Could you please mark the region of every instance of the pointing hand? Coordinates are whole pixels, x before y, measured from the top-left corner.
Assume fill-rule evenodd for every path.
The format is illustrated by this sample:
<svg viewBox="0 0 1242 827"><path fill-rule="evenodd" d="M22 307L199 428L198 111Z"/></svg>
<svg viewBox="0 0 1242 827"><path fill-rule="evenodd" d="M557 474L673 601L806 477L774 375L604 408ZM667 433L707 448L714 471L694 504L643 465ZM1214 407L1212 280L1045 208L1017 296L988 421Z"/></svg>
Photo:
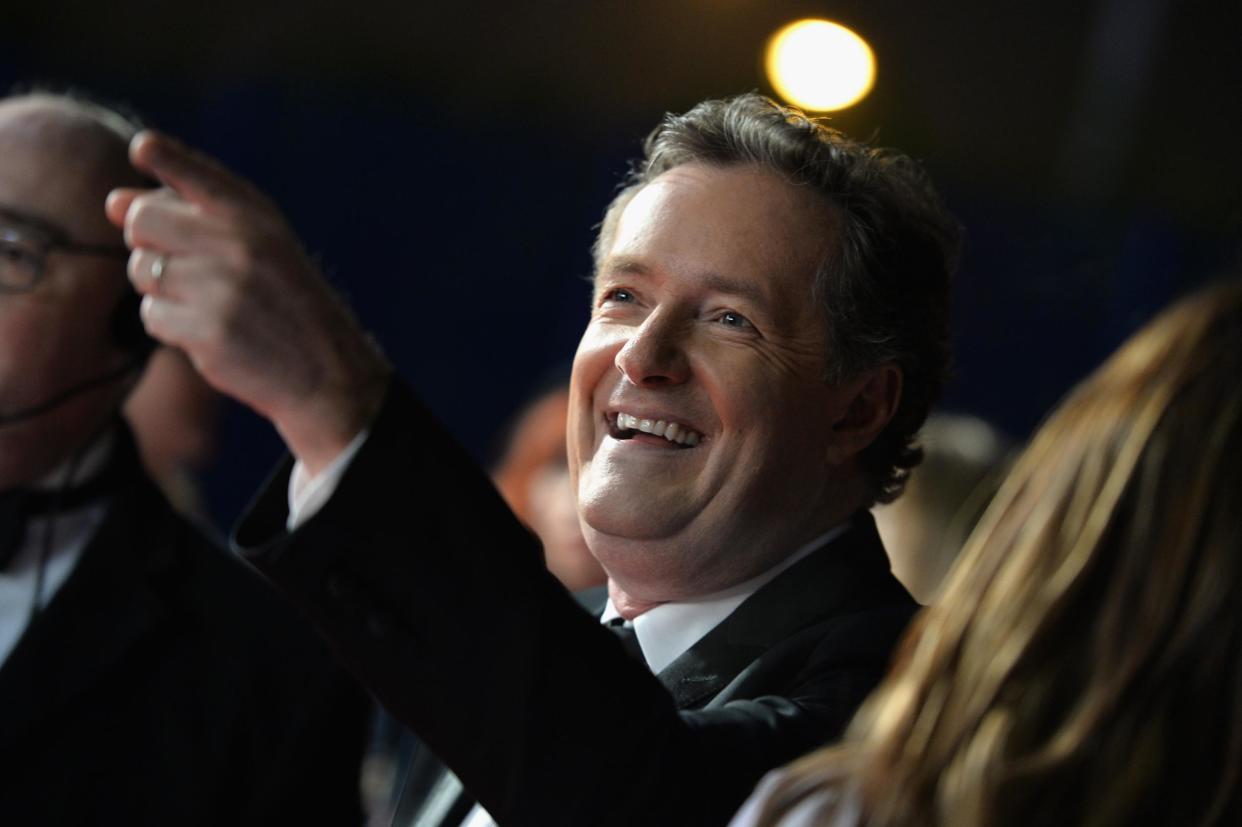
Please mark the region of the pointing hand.
<svg viewBox="0 0 1242 827"><path fill-rule="evenodd" d="M151 336L183 350L210 385L246 404L275 425L289 447L313 475L331 461L369 421L379 406L389 370L387 363L319 273L275 205L248 182L203 155L162 134L146 131L135 137L129 150L133 166L164 185L156 190L118 189L110 193L106 207L109 219L122 228L132 252L128 268L131 281L143 296L142 319Z"/></svg>

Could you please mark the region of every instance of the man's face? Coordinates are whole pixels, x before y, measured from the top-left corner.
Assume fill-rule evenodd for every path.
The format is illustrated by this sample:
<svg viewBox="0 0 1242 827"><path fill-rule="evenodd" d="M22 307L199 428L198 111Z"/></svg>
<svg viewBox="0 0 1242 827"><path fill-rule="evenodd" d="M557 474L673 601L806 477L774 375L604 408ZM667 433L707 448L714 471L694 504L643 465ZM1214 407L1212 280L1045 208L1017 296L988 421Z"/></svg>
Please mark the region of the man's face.
<svg viewBox="0 0 1242 827"><path fill-rule="evenodd" d="M830 251L824 228L834 222L834 211L818 197L756 167L691 165L674 168L641 189L625 207L599 262L591 320L576 353L572 376L568 446L584 535L616 585L646 602L679 599L724 589L765 569L844 517L834 501L840 472L829 463L834 425L849 404L844 390L826 384L824 317L812 298L813 275Z"/></svg>
<svg viewBox="0 0 1242 827"><path fill-rule="evenodd" d="M0 415L8 415L43 402L68 387L117 366L125 357L111 337L110 320L124 289L124 261L51 250L45 258L43 279L28 292L0 293ZM9 232L35 237L52 229L75 241L100 244L121 244L120 236L107 222L102 210L109 183L91 166L92 153L59 129L56 115L21 101L0 102L0 224ZM72 452L115 404L116 387L86 394L46 414L20 422L0 425L0 490L35 480Z"/></svg>

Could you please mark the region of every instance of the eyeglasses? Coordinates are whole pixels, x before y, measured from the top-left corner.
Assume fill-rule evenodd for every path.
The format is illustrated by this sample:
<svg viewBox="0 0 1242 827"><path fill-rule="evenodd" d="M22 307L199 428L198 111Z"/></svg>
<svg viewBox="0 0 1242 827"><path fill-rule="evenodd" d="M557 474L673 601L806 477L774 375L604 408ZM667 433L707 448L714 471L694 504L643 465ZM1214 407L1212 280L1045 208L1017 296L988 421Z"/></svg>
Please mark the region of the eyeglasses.
<svg viewBox="0 0 1242 827"><path fill-rule="evenodd" d="M46 256L54 250L71 254L101 256L119 259L128 258L129 250L123 246L77 242L59 235L38 233L8 224L0 223L0 293L17 293L29 291L39 283L45 274Z"/></svg>

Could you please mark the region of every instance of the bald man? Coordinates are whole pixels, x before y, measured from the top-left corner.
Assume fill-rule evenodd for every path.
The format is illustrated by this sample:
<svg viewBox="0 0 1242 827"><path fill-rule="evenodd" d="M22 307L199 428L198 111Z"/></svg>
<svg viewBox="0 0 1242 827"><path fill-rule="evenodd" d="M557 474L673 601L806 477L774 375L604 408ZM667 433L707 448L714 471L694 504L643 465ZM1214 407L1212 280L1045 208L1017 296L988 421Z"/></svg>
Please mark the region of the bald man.
<svg viewBox="0 0 1242 827"><path fill-rule="evenodd" d="M125 158L135 126L108 108L60 96L39 94L0 100L0 821L13 825L358 823L360 816L357 776L367 712L362 694L329 661L319 644L249 572L176 515L143 470L118 410L151 349L137 317L137 298L126 282L123 239L104 217L103 202L110 188L142 183Z"/></svg>

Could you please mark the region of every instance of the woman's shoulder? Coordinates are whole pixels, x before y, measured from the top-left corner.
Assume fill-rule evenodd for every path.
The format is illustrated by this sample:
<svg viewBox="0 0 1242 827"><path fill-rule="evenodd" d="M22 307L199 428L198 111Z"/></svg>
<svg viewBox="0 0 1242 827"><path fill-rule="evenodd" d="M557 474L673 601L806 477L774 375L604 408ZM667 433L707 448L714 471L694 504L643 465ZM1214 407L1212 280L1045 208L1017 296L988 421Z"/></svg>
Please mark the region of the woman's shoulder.
<svg viewBox="0 0 1242 827"><path fill-rule="evenodd" d="M776 827L859 827L861 815L858 800L849 783L841 776L841 783L825 787L807 797L782 816ZM787 771L780 768L767 774L730 823L729 827L758 827L760 814L782 780L786 777Z"/></svg>

